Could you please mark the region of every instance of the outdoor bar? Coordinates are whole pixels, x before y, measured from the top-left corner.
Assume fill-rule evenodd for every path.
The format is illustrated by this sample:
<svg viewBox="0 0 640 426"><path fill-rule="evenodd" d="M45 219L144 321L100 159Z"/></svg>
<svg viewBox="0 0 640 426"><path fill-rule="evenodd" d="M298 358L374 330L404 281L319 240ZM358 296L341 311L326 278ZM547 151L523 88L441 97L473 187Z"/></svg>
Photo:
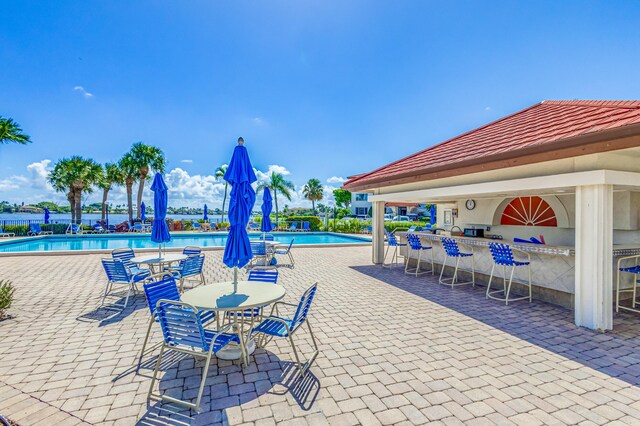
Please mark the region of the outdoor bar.
<svg viewBox="0 0 640 426"><path fill-rule="evenodd" d="M446 257L439 240L449 235L468 251L472 249L477 283L486 284L493 262L488 246L492 242L499 242L528 253L531 258L533 298L575 308L575 324L597 330L607 330L613 327L613 304L619 257L640 255L640 102L616 101L545 101L368 173L356 176L344 184L347 190L370 193L369 200L373 202L373 264L383 264L385 251L384 203L417 203L437 205L437 229L417 232L425 246L432 245L437 274ZM527 273L524 269L515 271L514 282L525 283ZM623 287L628 287L637 277L632 274L621 274ZM461 270L469 271L471 266L461 261ZM498 283L502 284L502 270L497 268ZM637 260L630 259L624 266L633 266ZM517 285L514 291L523 291Z"/></svg>

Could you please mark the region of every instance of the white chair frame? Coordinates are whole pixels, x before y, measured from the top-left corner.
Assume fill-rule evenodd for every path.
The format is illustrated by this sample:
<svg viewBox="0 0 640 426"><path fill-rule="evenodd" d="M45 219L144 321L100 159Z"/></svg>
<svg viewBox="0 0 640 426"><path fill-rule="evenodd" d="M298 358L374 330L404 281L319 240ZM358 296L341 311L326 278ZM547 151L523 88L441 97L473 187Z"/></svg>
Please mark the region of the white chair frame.
<svg viewBox="0 0 640 426"><path fill-rule="evenodd" d="M531 258L529 253L512 247L509 248L515 253L516 252L527 258L528 265L520 265L522 266L526 266L528 270L528 283L521 283L524 285L529 287L529 295L515 298L509 298L510 291L512 285L514 272L517 265L511 266L511 271L509 276L508 285L507 284L507 266L503 265L503 290L491 290L491 285L494 274L496 263L494 262L492 267L489 281L487 287L486 294L486 298L500 301L504 301L506 306L510 302L528 299L530 304L532 300L532 289ZM493 296L498 293L503 293L504 297Z"/></svg>
<svg viewBox="0 0 640 426"><path fill-rule="evenodd" d="M422 249L419 250L413 250L410 244L407 242L407 253L405 261L405 273L410 274L414 274L417 278L417 276L422 274L431 273L432 276L435 272L434 263L434 256L433 254L434 248L432 244L428 246L422 245ZM429 270L421 271L421 265L422 253L428 249L431 253L431 269ZM411 252L418 251L418 256L416 266L415 268L410 268L409 265L411 258Z"/></svg>
<svg viewBox="0 0 640 426"><path fill-rule="evenodd" d="M639 275L633 273L633 285L631 288L621 289L620 282L621 272L631 273L626 271L620 271L623 262L634 259L636 265L640 260L640 255L634 255L619 258L617 264L616 300L616 312L619 312L620 309L638 313L640 313L640 309L636 309L636 305L640 303L637 300L638 291L637 291ZM631 307L625 306L620 304L620 293L632 293Z"/></svg>
<svg viewBox="0 0 640 426"><path fill-rule="evenodd" d="M457 280L460 261L463 257L459 256L456 257L454 272L453 276L449 278L443 278L444 271L447 264L448 258L454 256L449 256L444 248L443 249L445 256L440 275L439 279L439 283L445 285L453 287L471 284L475 288L475 263L473 247L465 245L464 246L470 249L471 256L466 256L463 258L470 258L471 262L471 274L472 278L471 281L460 282ZM462 245L460 242L456 241L459 246Z"/></svg>

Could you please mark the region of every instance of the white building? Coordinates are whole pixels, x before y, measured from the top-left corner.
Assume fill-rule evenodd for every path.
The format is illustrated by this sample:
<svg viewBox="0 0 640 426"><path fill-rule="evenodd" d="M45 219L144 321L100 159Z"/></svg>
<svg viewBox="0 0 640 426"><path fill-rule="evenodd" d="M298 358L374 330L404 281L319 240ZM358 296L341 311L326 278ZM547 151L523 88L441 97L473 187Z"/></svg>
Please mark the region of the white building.
<svg viewBox="0 0 640 426"><path fill-rule="evenodd" d="M352 214L356 216L364 215L369 216L371 211L372 203L368 199L369 193L352 193L351 196L351 206L350 206Z"/></svg>

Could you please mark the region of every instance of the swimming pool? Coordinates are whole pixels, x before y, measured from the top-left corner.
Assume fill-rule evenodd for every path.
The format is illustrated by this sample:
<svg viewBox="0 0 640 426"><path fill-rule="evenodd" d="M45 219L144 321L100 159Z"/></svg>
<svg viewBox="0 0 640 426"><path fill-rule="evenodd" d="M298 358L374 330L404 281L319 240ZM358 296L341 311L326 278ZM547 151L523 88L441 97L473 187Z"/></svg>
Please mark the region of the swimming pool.
<svg viewBox="0 0 640 426"><path fill-rule="evenodd" d="M130 247L135 249L154 248L158 247L157 243L151 242L149 234L112 234L94 235L90 234L65 236L60 235L23 238L11 241L0 241L0 253L7 252L28 252L110 250L125 247ZM287 244L294 238L294 245L359 244L370 242L370 238L322 232L314 233L285 233L273 233L275 240ZM179 248L187 246L212 247L224 247L227 237L227 233L177 233L171 235L171 241L165 244L165 248ZM252 233L249 238L258 238L260 233Z"/></svg>

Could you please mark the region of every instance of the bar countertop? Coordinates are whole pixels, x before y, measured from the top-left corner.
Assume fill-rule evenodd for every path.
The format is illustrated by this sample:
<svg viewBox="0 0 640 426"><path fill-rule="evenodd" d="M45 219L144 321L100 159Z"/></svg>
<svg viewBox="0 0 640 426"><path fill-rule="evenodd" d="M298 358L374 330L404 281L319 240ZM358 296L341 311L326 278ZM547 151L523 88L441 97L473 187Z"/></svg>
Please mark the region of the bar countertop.
<svg viewBox="0 0 640 426"><path fill-rule="evenodd" d="M480 238L460 236L450 236L462 244L473 246L488 246L491 242L508 244L514 248L527 252L550 255L565 256L575 256L575 247L565 246L554 246L543 244L514 243L508 240L500 240L485 238ZM614 244L613 253L613 257L625 256L640 255L640 244ZM419 235L422 238L439 241L447 235L433 234L429 232L421 232L417 231L413 234ZM404 236L408 232L397 232L398 235Z"/></svg>

